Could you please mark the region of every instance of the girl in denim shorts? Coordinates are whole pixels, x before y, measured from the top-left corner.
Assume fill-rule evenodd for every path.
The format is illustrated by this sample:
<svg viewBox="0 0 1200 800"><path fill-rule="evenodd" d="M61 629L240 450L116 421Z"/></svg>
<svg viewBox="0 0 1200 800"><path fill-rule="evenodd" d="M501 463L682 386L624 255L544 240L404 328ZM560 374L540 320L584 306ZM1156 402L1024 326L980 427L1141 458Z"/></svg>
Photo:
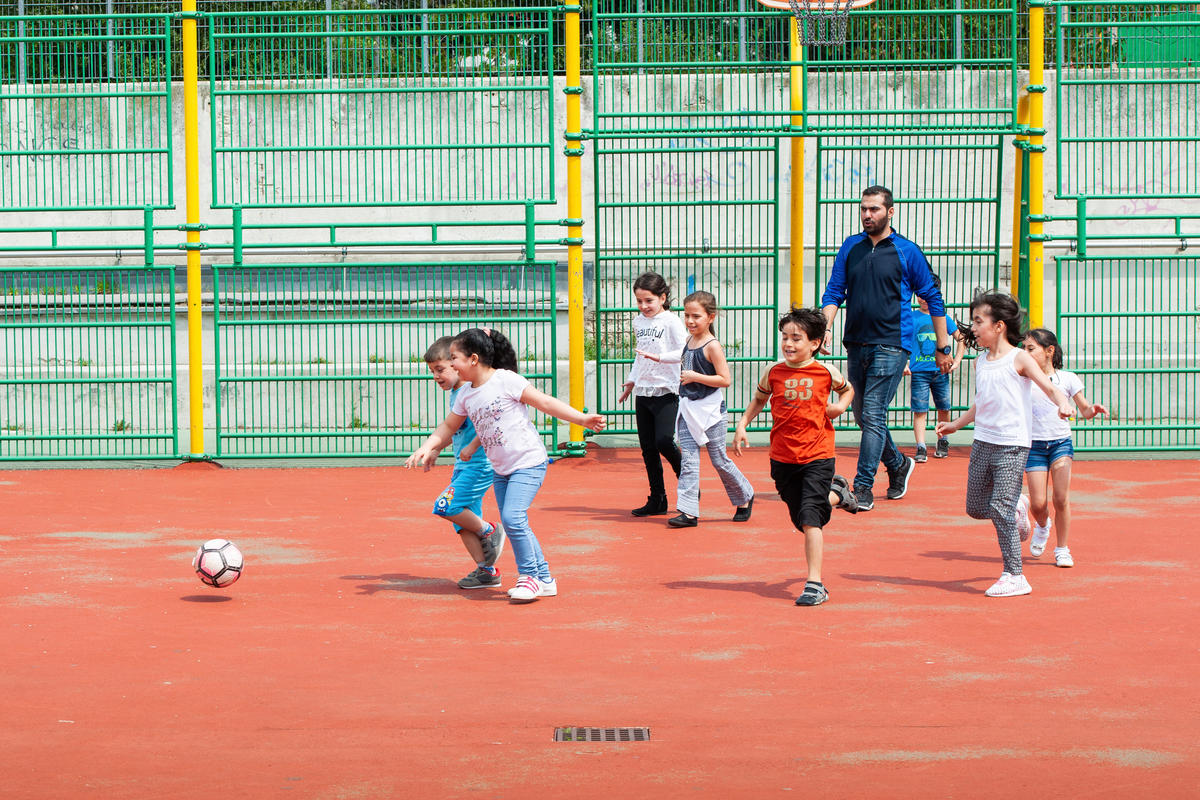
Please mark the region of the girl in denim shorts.
<svg viewBox="0 0 1200 800"><path fill-rule="evenodd" d="M1030 543L1030 556L1041 557L1048 542L1051 520L1048 494L1052 494L1056 535L1055 562L1057 567L1071 567L1075 564L1067 543L1070 525L1069 490L1074 453L1069 422L1059 417L1052 402L1034 392L1032 407L1032 442L1025 469L1029 498L1022 496L1017 513L1018 526L1024 531L1028 531L1030 511L1033 518L1034 527ZM1103 404L1089 402L1083 391L1083 383L1076 374L1063 369L1063 358L1058 339L1052 331L1044 328L1029 330L1024 339L1023 346L1057 387L1077 406L1083 420L1109 413Z"/></svg>

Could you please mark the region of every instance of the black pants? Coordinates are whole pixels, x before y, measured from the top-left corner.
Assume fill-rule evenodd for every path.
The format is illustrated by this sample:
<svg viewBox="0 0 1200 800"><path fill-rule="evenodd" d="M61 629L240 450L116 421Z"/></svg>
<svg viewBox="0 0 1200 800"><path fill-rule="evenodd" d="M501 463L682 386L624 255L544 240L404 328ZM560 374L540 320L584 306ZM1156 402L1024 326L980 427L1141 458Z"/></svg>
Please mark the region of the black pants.
<svg viewBox="0 0 1200 800"><path fill-rule="evenodd" d="M681 455L674 438L679 399L677 394L673 393L654 397L635 396L635 411L639 442L648 478L651 496L665 495L664 474L660 458L665 458L678 477L681 467Z"/></svg>

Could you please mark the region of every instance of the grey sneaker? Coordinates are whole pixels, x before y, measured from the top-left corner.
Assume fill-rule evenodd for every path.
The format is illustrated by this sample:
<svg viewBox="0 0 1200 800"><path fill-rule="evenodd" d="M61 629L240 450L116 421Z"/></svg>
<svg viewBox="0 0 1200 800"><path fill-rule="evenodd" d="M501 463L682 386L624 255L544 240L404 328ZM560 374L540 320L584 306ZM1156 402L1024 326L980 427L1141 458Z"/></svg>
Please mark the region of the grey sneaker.
<svg viewBox="0 0 1200 800"><path fill-rule="evenodd" d="M837 495L839 500L835 507L843 509L852 514L857 513L859 509L858 502L855 493L844 476L839 475L835 475L832 481L831 491Z"/></svg>
<svg viewBox="0 0 1200 800"><path fill-rule="evenodd" d="M807 581L802 593L795 601L795 605L802 606L815 606L824 603L828 598L828 593L823 584L811 581Z"/></svg>
<svg viewBox="0 0 1200 800"><path fill-rule="evenodd" d="M459 588L464 589L477 589L482 588L497 587L501 585L501 578L498 571L493 574L490 570L484 567L477 567L474 571L458 581Z"/></svg>
<svg viewBox="0 0 1200 800"><path fill-rule="evenodd" d="M950 444L948 438L943 437L938 439L935 450L934 455L935 458L946 458L949 454Z"/></svg>
<svg viewBox="0 0 1200 800"><path fill-rule="evenodd" d="M863 512L872 510L874 505L872 489L862 488L855 488L854 493L857 503L857 511Z"/></svg>
<svg viewBox="0 0 1200 800"><path fill-rule="evenodd" d="M498 522L493 525L492 530L487 536L481 537L481 544L483 548L484 562L486 566L494 566L498 560L503 551L506 538L502 524Z"/></svg>
<svg viewBox="0 0 1200 800"><path fill-rule="evenodd" d="M915 463L925 463L927 460L927 448L923 445L916 447L914 458Z"/></svg>

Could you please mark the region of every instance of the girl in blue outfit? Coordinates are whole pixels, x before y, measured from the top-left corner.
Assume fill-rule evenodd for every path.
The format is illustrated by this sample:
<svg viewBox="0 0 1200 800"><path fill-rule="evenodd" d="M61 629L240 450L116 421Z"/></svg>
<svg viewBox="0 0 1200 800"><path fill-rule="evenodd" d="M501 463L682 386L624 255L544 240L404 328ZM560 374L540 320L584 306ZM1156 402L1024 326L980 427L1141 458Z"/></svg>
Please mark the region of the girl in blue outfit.
<svg viewBox="0 0 1200 800"><path fill-rule="evenodd" d="M473 328L460 333L450 345L451 365L465 383L445 419L406 463L406 467L423 466L427 471L466 419L470 419L494 471L493 489L505 531L512 547L519 575L516 585L507 593L513 603L526 603L559 593L540 545L529 524L528 511L544 479L548 464L547 450L528 416L528 405L559 419L598 431L606 425L601 414L585 414L531 386L517 371L516 355L508 339L496 330Z"/></svg>

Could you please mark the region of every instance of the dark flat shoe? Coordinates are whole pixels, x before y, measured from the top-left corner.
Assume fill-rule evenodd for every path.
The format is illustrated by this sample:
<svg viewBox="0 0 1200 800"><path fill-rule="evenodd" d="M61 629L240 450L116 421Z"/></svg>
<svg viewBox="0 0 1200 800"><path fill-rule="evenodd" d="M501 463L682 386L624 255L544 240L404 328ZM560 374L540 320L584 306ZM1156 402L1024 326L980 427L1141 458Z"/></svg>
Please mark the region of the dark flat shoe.
<svg viewBox="0 0 1200 800"><path fill-rule="evenodd" d="M748 521L751 517L752 509L754 498L752 496L745 506L738 507L732 519L735 522L741 522Z"/></svg>
<svg viewBox="0 0 1200 800"><path fill-rule="evenodd" d="M680 512L680 514L668 520L667 524L672 527L678 528L689 527L696 527L698 524L698 518Z"/></svg>

